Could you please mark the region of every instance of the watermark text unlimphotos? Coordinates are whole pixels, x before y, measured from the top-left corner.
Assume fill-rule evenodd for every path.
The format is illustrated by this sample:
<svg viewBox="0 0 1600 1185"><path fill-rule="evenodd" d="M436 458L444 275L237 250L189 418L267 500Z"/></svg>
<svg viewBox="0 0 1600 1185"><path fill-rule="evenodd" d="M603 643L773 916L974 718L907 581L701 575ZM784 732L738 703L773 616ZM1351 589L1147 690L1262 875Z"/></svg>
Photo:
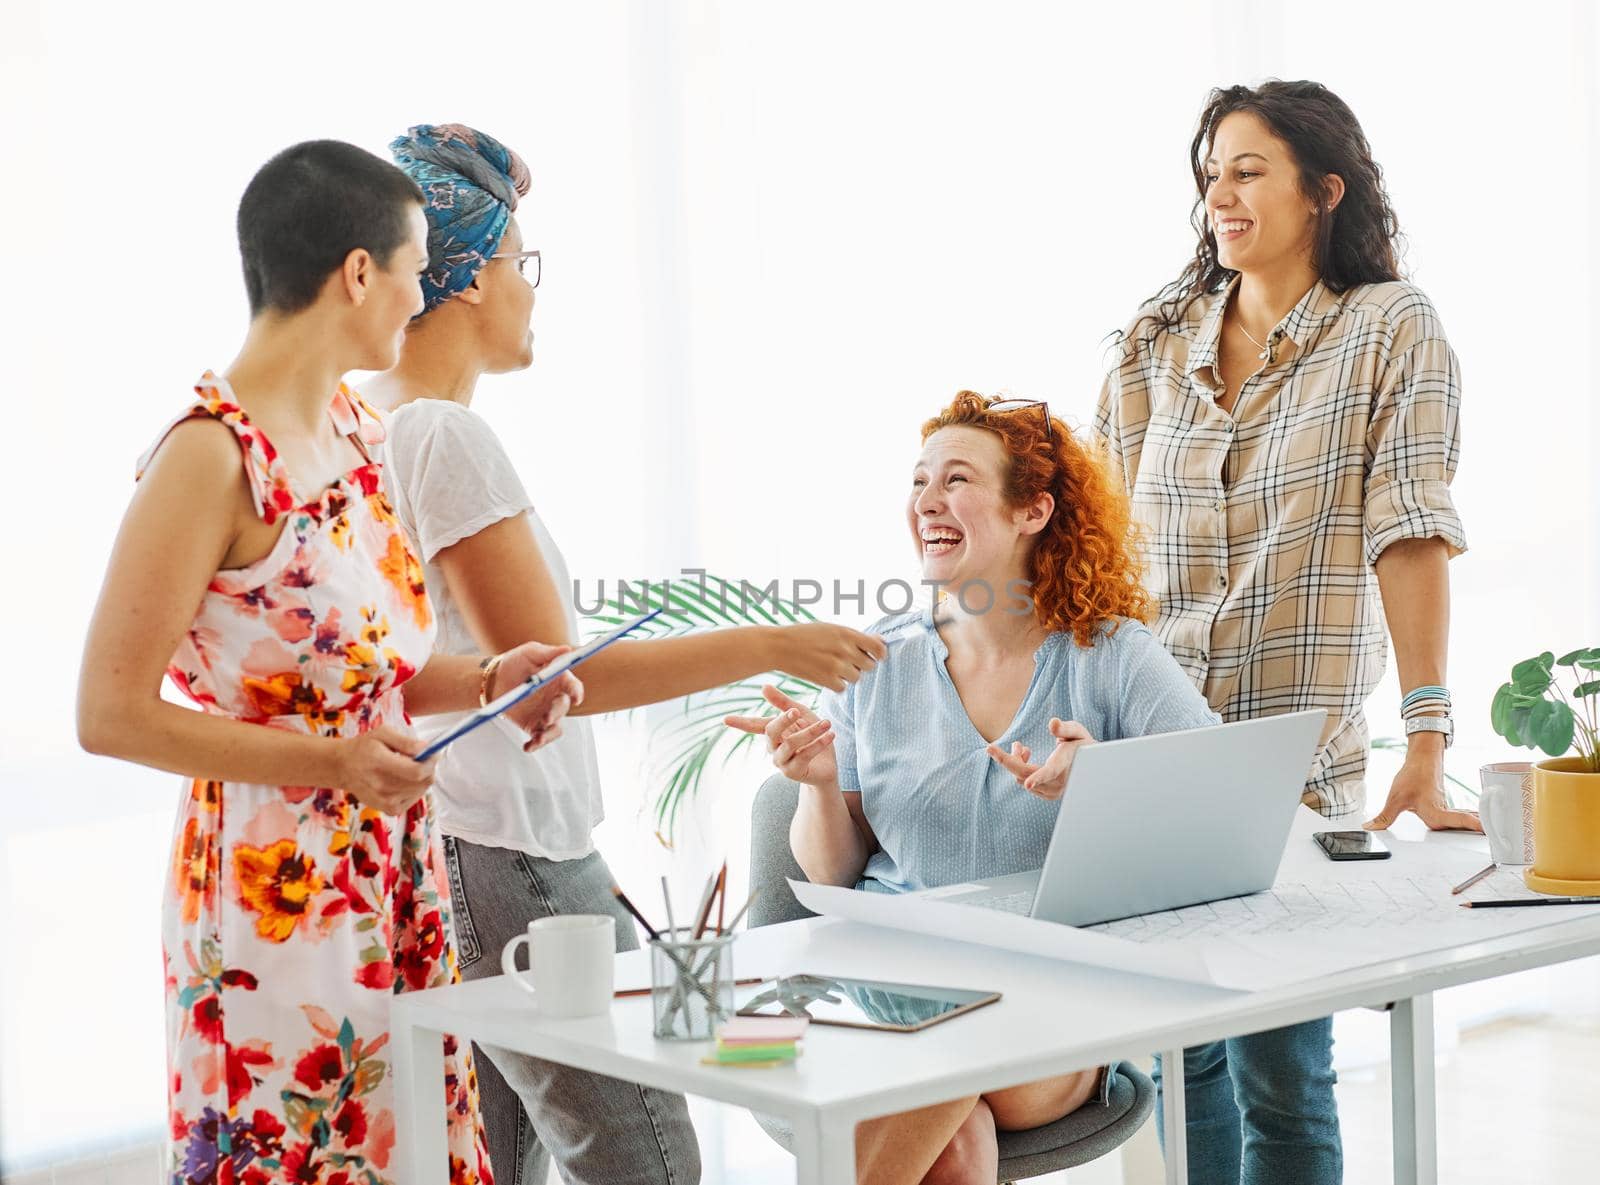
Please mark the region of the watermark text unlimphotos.
<svg viewBox="0 0 1600 1185"><path fill-rule="evenodd" d="M969 580L956 584L933 580L908 581L896 578L876 582L870 589L868 580L845 581L798 578L789 581L789 596L783 597L783 581L774 578L762 586L747 580L731 581L709 576L706 570L685 568L678 578L596 580L591 590L582 580L573 579L573 606L581 617L609 610L620 613L644 613L656 607L682 601L685 593L697 603L715 607L722 616L760 614L781 604L805 610L821 617L838 617L849 611L864 616L873 608L886 617L906 613L918 603L917 588L929 589L936 604L941 596L953 597L966 615L982 615L996 611L1017 617L1034 613L1030 580L1008 580L1002 593L986 580Z"/></svg>

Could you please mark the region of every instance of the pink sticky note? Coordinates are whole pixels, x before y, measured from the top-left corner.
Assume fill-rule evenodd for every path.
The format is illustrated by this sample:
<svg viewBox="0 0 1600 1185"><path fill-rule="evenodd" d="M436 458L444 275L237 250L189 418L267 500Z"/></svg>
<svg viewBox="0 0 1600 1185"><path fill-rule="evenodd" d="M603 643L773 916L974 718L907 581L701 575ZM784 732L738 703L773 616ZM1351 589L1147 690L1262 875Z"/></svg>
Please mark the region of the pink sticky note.
<svg viewBox="0 0 1600 1185"><path fill-rule="evenodd" d="M726 1044L759 1044L799 1040L803 1037L810 1022L808 1017L753 1017L737 1016L722 1025L717 1034L719 1040Z"/></svg>

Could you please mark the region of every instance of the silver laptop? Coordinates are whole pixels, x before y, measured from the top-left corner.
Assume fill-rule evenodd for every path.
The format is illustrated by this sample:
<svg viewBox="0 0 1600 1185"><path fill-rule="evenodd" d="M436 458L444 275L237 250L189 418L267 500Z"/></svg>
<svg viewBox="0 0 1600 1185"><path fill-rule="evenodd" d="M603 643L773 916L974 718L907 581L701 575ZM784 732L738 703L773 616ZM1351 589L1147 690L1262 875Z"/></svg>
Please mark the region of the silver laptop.
<svg viewBox="0 0 1600 1185"><path fill-rule="evenodd" d="M1077 927L1263 891L1273 884L1327 715L1318 709L1211 727L1089 745L1076 755L1042 870L979 881L973 892L940 894L941 901L998 909Z"/></svg>

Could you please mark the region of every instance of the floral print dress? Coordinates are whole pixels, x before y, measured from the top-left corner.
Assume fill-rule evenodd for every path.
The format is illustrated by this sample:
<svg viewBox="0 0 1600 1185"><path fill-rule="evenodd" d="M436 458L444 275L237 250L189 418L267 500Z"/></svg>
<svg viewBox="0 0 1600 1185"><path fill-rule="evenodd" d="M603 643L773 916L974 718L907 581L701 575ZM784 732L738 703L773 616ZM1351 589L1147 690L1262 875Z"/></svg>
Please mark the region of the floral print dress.
<svg viewBox="0 0 1600 1185"><path fill-rule="evenodd" d="M164 905L171 1185L302 1183L388 1185L396 1135L387 1043L391 994L456 982L447 883L429 796L398 818L365 808L342 789L194 780L182 797ZM216 573L167 672L172 681L206 713L320 737L353 736L382 724L406 725L401 687L428 659L435 629L419 562L397 524L370 449L384 438L380 420L341 383L329 415L367 460L308 501L221 379L208 372L195 387L200 400L166 430L195 417L212 417L234 430L260 518L285 525L270 554L246 568ZM469 1049L445 1039L451 1182L492 1183ZM165 436L165 432L140 462L141 474Z"/></svg>

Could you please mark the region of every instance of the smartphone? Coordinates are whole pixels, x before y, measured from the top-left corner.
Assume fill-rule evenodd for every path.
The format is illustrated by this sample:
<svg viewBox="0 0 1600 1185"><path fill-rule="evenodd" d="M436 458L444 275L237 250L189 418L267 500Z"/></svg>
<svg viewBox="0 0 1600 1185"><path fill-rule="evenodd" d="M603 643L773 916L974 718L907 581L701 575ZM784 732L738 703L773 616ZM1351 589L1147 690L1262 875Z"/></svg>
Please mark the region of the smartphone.
<svg viewBox="0 0 1600 1185"><path fill-rule="evenodd" d="M1363 830L1316 832L1313 837L1331 859L1336 861L1388 859L1391 854L1374 833Z"/></svg>

